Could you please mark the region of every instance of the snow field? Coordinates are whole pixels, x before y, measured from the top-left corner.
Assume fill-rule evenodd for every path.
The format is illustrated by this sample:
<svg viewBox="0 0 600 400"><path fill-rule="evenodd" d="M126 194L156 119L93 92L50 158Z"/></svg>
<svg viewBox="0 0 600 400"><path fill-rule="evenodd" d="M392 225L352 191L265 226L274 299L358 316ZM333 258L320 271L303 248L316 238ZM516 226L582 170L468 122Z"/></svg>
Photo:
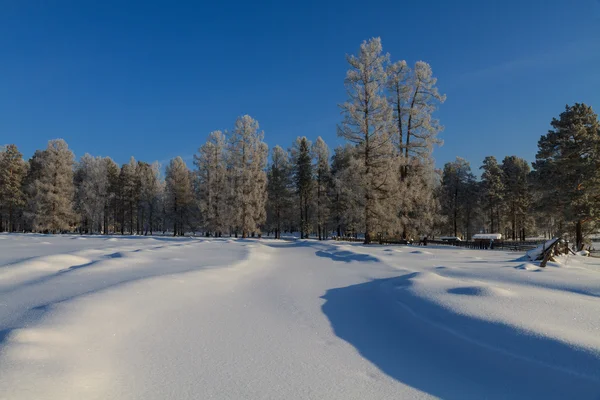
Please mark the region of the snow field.
<svg viewBox="0 0 600 400"><path fill-rule="evenodd" d="M597 260L574 256L543 269L519 259L520 254L429 246L422 248L337 244L332 242L171 238L0 235L0 399L87 399L308 398L313 399L462 398L597 398L600 393L600 322L600 278Z"/></svg>

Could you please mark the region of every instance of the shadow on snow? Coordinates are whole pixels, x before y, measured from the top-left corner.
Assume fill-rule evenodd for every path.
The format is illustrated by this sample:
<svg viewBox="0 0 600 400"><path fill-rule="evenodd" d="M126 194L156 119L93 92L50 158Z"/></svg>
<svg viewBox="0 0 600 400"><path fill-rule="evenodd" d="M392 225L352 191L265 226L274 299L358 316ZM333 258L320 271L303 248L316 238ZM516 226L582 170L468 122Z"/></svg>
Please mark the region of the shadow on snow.
<svg viewBox="0 0 600 400"><path fill-rule="evenodd" d="M323 312L329 320L336 335L354 347L364 357L393 379L432 395L448 399L512 398L559 398L600 399L600 382L594 371L600 371L600 358L598 353L588 352L552 339L534 336L510 326L458 314L411 293L412 280L419 273L411 273L396 278L380 279L356 285L328 290L324 296Z"/></svg>

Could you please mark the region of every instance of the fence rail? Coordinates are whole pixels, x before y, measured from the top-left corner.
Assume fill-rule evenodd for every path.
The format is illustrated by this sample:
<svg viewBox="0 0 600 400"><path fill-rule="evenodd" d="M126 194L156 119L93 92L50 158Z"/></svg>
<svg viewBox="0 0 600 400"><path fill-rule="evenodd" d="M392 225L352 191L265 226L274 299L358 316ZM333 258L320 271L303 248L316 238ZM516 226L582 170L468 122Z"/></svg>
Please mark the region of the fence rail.
<svg viewBox="0 0 600 400"><path fill-rule="evenodd" d="M493 244L489 241L485 240L479 241L451 241L437 240L427 240L428 244L450 246L473 249L486 249L501 250L524 251L530 250L544 243L546 240L524 241L494 241ZM382 240L375 238L372 243L385 244L394 244L398 245L419 244L419 242L412 242L400 239L384 239ZM334 237L334 240L353 242L362 242L365 240L361 238L345 237ZM597 254L600 258L600 253Z"/></svg>

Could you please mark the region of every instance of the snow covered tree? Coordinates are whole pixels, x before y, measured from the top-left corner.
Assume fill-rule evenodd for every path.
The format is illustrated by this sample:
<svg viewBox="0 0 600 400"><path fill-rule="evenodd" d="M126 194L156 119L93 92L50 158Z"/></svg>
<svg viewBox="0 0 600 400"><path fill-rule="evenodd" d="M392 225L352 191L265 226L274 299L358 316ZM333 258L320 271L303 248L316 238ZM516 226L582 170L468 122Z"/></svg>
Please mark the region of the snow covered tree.
<svg viewBox="0 0 600 400"><path fill-rule="evenodd" d="M468 198L471 193L472 186L475 179L471 171L469 163L463 158L457 157L455 161L446 163L443 170L441 186L441 201L442 213L447 217L450 224L450 228L455 236L459 236L459 227L469 225L465 217L465 210L468 204L472 199ZM467 211L467 213L471 211L470 207Z"/></svg>
<svg viewBox="0 0 600 400"><path fill-rule="evenodd" d="M528 179L530 172L530 168L528 162L521 158L514 156L508 156L504 158L501 166L502 172L502 184L504 188L503 196L508 216L510 220L512 239L514 240L518 238L525 241L525 227L528 216L527 214L531 203L531 198Z"/></svg>
<svg viewBox="0 0 600 400"><path fill-rule="evenodd" d="M374 232L383 233L395 224L393 195L397 194L397 183L395 178L397 169L397 160L392 143L393 119L392 111L385 96L385 90L387 82L384 64L388 62L389 56L382 54L381 40L377 37L362 43L358 56L348 56L347 60L350 65L345 81L348 97L348 101L340 105L344 117L343 121L338 127L338 135L357 146L355 171L360 177L359 186L355 189L361 193L364 219L365 244L371 243Z"/></svg>
<svg viewBox="0 0 600 400"><path fill-rule="evenodd" d="M101 232L108 195L108 174L106 161L100 157L94 157L86 153L76 165L74 174L75 192L75 209L79 214L83 229L86 233Z"/></svg>
<svg viewBox="0 0 600 400"><path fill-rule="evenodd" d="M443 129L437 120L432 117L433 112L437 109L437 104L445 102L445 95L441 95L436 87L437 79L433 77L431 68L428 63L421 61L416 62L413 71L408 67L406 61L401 61L387 65L387 86L390 102L393 108L397 141L397 145L401 153L403 152L404 163L401 173L402 180L406 178L411 164L410 158L426 159L430 156L434 145L442 143L436 135Z"/></svg>
<svg viewBox="0 0 600 400"><path fill-rule="evenodd" d="M139 193L139 181L137 173L137 164L134 158L132 156L130 162L122 165L119 178L120 192L121 229L121 233L124 234L127 226L129 228L129 232L133 235L135 226L134 222L136 218Z"/></svg>
<svg viewBox="0 0 600 400"><path fill-rule="evenodd" d="M266 176L265 172L268 154L268 146L263 141L264 133L260 131L258 122L248 115L244 115L236 120L235 127L229 138L228 145L228 150L233 193L232 194L231 210L232 224L236 230L240 229L243 239L254 233L260 233L260 227L266 220L266 201L267 197L266 186Z"/></svg>
<svg viewBox="0 0 600 400"><path fill-rule="evenodd" d="M271 158L271 164L267 174L268 178L267 193L268 191L268 212L267 214L270 225L275 231L275 239L281 238L282 226L285 220L289 220L291 207L293 202L293 176L292 178L293 169L289 159L288 154L284 149L277 145L272 149Z"/></svg>
<svg viewBox="0 0 600 400"><path fill-rule="evenodd" d="M69 230L73 227L75 216L73 210L73 199L74 195L73 172L74 156L64 139L49 140L46 150L36 153L34 163L40 164L33 168L32 174L38 175L31 181L29 190L31 205L32 229L39 231L56 233Z"/></svg>
<svg viewBox="0 0 600 400"><path fill-rule="evenodd" d="M144 235L148 234L152 235L156 225L162 188L162 183L160 177L160 166L157 162L150 164L143 162L138 162L138 173L140 182L139 205L139 219L141 222L142 230Z"/></svg>
<svg viewBox="0 0 600 400"><path fill-rule="evenodd" d="M167 212L173 224L173 236L179 235L183 236L185 232L184 226L187 220L189 208L193 200L192 187L190 177L190 172L185 163L181 157L177 157L172 159L166 169L166 202Z"/></svg>
<svg viewBox="0 0 600 400"><path fill-rule="evenodd" d="M107 156L104 160L106 166L107 180L108 184L107 191L107 201L105 205L105 214L104 232L109 233L109 220L112 219L112 231L117 232L117 224L119 220L120 210L121 187L120 186L120 169L117 163Z"/></svg>
<svg viewBox="0 0 600 400"><path fill-rule="evenodd" d="M591 107L584 104L577 103L572 106L567 105L559 117L551 122L552 129L540 138L534 166L534 182L540 197L540 202L548 211L561 216L564 222L574 229L577 248L581 249L584 244L584 234L587 228L599 219L600 211L600 122Z"/></svg>
<svg viewBox="0 0 600 400"><path fill-rule="evenodd" d="M208 232L212 232L215 236L219 236L228 229L228 224L226 174L227 170L226 137L221 131L215 131L210 133L206 143L200 147L198 154L194 156L194 162L197 168L196 173L198 177L200 206L204 221L204 227Z"/></svg>
<svg viewBox="0 0 600 400"><path fill-rule="evenodd" d="M312 149L313 157L315 161L314 172L315 170L315 185L316 189L315 200L315 214L319 240L327 239L328 236L326 226L329 215L329 200L327 193L330 179L329 152L329 148L322 138L319 136L313 145Z"/></svg>
<svg viewBox="0 0 600 400"><path fill-rule="evenodd" d="M313 167L311 161L311 153L310 155L311 142L305 137L298 137L295 142L291 150L294 166L294 180L297 198L299 202L301 238L308 238L310 231L310 219L311 205L313 194Z"/></svg>
<svg viewBox="0 0 600 400"><path fill-rule="evenodd" d="M489 229L491 233L496 233L500 232L500 214L503 201L504 191L503 172L501 167L494 156L488 156L484 158L483 165L479 168L484 171L481 176L482 186L481 191L482 201L489 217Z"/></svg>
<svg viewBox="0 0 600 400"><path fill-rule="evenodd" d="M22 155L18 150L16 145L10 144L0 151L0 231L5 230L4 220L6 223L6 230L13 233L16 229L16 216L22 213L22 209L25 204L25 195L23 186L27 170L27 166L22 157Z"/></svg>

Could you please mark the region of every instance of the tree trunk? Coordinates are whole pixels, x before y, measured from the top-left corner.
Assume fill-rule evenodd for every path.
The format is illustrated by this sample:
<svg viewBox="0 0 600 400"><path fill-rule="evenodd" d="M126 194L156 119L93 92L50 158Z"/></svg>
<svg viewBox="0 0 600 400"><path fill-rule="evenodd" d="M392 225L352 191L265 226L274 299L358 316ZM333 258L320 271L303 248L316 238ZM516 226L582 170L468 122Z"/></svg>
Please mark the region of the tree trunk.
<svg viewBox="0 0 600 400"><path fill-rule="evenodd" d="M583 237L582 226L583 224L581 220L578 220L576 224L576 247L578 251L582 250L584 245L583 241Z"/></svg>

